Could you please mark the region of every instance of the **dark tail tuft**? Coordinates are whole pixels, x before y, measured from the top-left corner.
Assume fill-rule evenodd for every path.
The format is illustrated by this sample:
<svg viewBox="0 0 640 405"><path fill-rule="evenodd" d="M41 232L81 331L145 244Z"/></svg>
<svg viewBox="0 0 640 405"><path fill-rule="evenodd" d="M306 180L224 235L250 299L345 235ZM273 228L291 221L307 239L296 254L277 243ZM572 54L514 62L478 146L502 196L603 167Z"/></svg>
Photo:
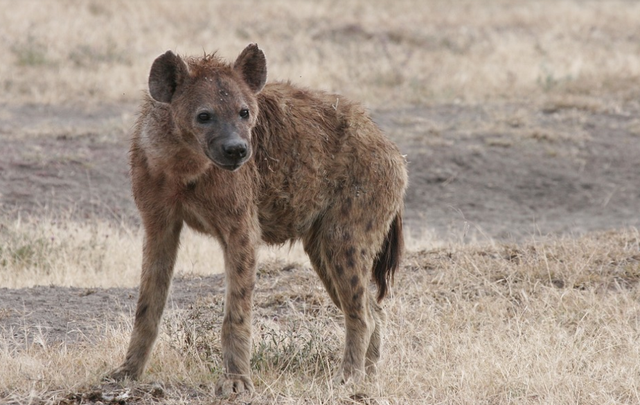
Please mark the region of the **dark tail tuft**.
<svg viewBox="0 0 640 405"><path fill-rule="evenodd" d="M394 275L399 266L400 261L404 248L404 244L402 226L402 216L399 212L394 219L389 229L388 233L374 262L373 269L373 277L378 287L377 301L379 302L386 296L389 284L393 283Z"/></svg>

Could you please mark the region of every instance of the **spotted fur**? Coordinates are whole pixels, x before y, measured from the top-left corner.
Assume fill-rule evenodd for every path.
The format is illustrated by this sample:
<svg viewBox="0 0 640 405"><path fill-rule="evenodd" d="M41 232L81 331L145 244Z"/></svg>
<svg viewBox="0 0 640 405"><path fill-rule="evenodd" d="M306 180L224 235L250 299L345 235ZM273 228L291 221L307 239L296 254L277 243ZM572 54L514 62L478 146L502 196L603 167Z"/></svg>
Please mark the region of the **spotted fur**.
<svg viewBox="0 0 640 405"><path fill-rule="evenodd" d="M366 373L374 373L380 350L385 315L378 302L384 299L402 254L402 208L407 179L405 161L395 145L384 137L362 106L337 95L299 88L289 83L266 83L266 60L261 50L251 43L231 65L212 55L196 58L182 58L169 51L154 61L149 78L150 97L145 98L131 141L130 158L133 193L145 231L141 284L133 332L125 361L111 376L117 379L139 377L151 352L167 297L183 224L217 239L224 250L226 286L224 317L221 334L225 372L216 389L221 395L253 389L250 372L252 294L256 275L256 249L259 243L280 244L299 239L332 300L345 313L346 339L343 362L335 381L360 380ZM370 279L377 283L377 297L369 290Z"/></svg>

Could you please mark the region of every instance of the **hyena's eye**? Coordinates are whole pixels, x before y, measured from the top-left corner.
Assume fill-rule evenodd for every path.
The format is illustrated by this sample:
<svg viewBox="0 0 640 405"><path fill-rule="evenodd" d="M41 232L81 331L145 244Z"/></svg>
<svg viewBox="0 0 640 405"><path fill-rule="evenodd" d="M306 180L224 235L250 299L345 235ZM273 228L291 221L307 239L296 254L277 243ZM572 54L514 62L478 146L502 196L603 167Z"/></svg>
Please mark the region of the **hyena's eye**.
<svg viewBox="0 0 640 405"><path fill-rule="evenodd" d="M239 114L241 118L245 119L249 117L249 110L245 108L241 109Z"/></svg>
<svg viewBox="0 0 640 405"><path fill-rule="evenodd" d="M211 121L213 119L213 115L211 113L207 112L202 112L197 115L197 121L200 123L207 123Z"/></svg>

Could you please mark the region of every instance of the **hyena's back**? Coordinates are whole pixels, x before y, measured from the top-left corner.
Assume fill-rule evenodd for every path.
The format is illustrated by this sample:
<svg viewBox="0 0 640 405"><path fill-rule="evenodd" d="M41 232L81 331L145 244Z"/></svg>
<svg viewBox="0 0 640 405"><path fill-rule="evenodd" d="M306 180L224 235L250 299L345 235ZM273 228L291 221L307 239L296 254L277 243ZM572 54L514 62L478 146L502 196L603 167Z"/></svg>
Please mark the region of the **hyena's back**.
<svg viewBox="0 0 640 405"><path fill-rule="evenodd" d="M260 110L258 122L253 131L253 142L256 146L254 161L260 178L259 213L263 239L268 243L280 244L292 239L302 238L312 232L343 236L345 232L358 239L358 245L370 245L379 248L395 214L400 212L407 178L404 159L395 145L385 138L361 106L327 93L303 90L286 83L276 83L267 85L258 97Z"/></svg>

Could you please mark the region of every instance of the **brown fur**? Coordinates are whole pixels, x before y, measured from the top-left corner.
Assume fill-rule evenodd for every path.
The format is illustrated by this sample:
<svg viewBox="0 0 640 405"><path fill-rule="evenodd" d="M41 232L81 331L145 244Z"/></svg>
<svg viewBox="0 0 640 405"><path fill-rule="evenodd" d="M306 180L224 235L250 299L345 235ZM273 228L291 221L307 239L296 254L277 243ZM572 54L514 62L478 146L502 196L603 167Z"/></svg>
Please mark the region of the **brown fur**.
<svg viewBox="0 0 640 405"><path fill-rule="evenodd" d="M395 145L386 139L361 106L336 95L297 88L288 83L266 84L266 62L262 52L252 43L231 66L213 56L184 60L169 51L154 61L149 78L150 96L144 101L133 135L130 153L133 192L145 229L141 285L133 332L125 363L111 375L117 379L140 376L156 338L172 275L182 223L218 239L224 251L226 286L225 310L221 336L225 373L216 390L223 394L253 389L250 372L252 294L255 282L257 245L262 241L272 245L300 239L331 299L345 313L346 341L342 367L335 379L340 382L352 379L359 381L366 373L374 373L378 361L385 315L378 303L384 297L402 254L402 201L407 182L405 162ZM377 301L368 286L372 277L378 286Z"/></svg>

